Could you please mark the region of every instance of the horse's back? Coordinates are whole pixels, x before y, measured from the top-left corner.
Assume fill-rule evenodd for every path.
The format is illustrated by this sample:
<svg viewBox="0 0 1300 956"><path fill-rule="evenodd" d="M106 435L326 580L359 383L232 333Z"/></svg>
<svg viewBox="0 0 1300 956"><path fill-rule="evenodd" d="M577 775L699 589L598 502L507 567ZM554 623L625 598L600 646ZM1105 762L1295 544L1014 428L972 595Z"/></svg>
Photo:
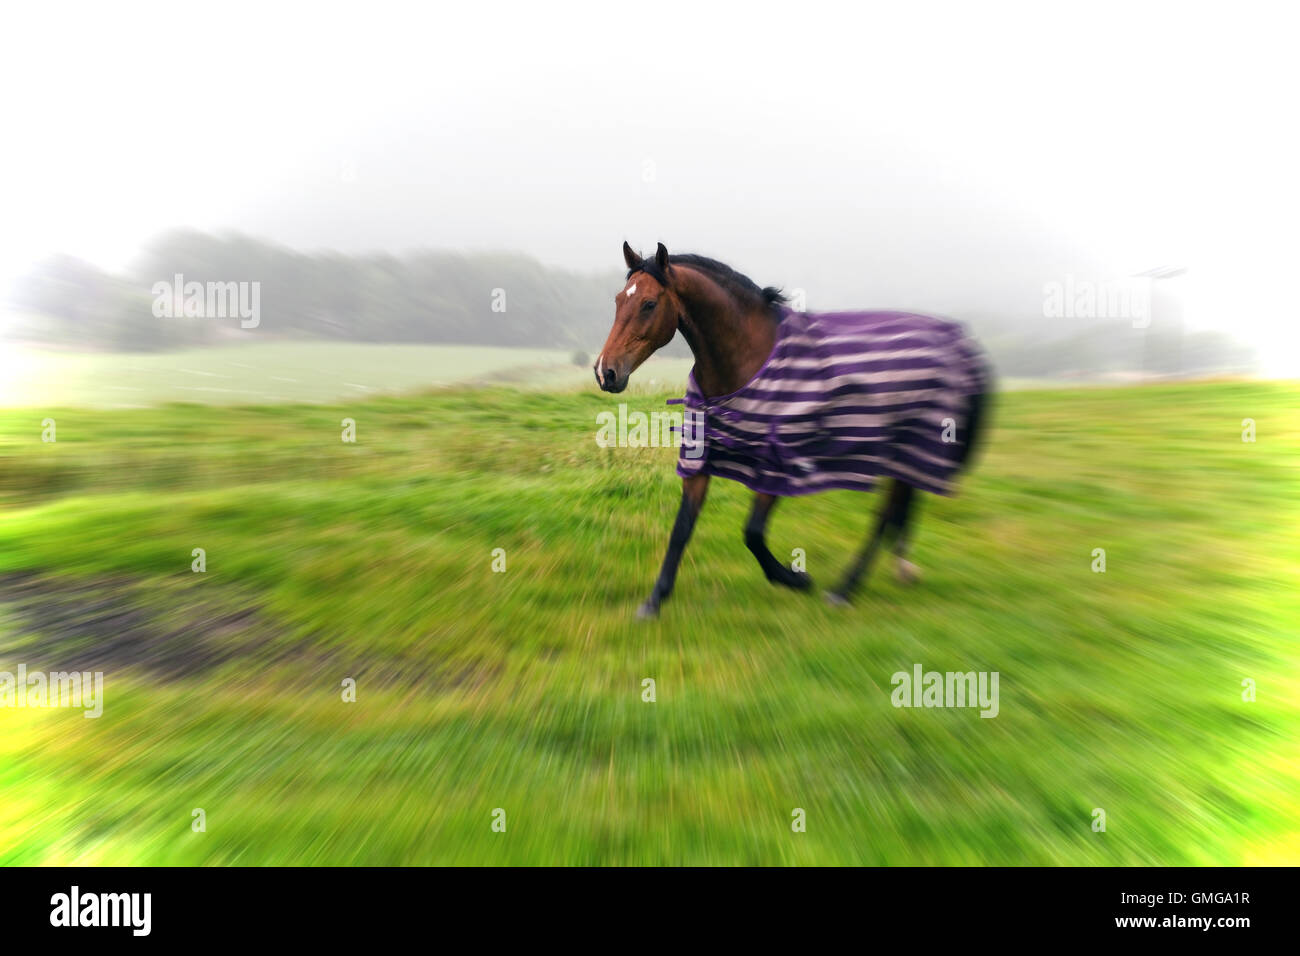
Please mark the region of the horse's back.
<svg viewBox="0 0 1300 956"><path fill-rule="evenodd" d="M950 389L963 398L986 389L982 352L961 323L940 316L898 311L807 313L802 331L822 362L818 376L823 383L835 382L830 394L868 392L906 402L914 392L936 389Z"/></svg>
<svg viewBox="0 0 1300 956"><path fill-rule="evenodd" d="M704 408L708 417L707 460L679 463L679 474L708 471L737 480L759 491L783 495L811 493L836 488L869 489L879 477L890 477L939 494L950 494L961 462L971 399L986 388L982 353L960 323L936 316L896 311L784 313L774 351L753 381L735 394L714 401L688 392L687 407Z"/></svg>

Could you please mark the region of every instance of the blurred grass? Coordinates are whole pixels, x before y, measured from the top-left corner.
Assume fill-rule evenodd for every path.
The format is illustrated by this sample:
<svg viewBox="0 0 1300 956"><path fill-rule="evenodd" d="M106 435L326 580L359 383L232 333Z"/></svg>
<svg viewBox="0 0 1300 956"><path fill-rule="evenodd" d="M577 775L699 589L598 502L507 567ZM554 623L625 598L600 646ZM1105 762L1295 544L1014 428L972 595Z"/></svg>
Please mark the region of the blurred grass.
<svg viewBox="0 0 1300 956"><path fill-rule="evenodd" d="M1278 384L1221 383L1005 393L990 444L957 500L924 499L915 551L925 582L905 590L880 570L852 610L767 586L740 540L748 492L716 481L672 599L657 622L632 620L658 566L679 495L671 449L598 449L595 415L617 405L601 394L468 389L322 405L0 412L0 669L54 670L90 660L106 674L105 716L89 721L73 710L0 710L0 862L12 864L543 864L1215 864L1300 862L1300 767L1296 581L1300 387ZM864 535L876 498L842 492L782 503L770 533L778 558L802 547L819 585L831 583ZM1002 711L893 709L889 676L920 662L928 670L998 670ZM631 408L662 411L665 395L632 391ZM58 443L40 442L40 418L57 419ZM340 701L342 678L358 679L358 703ZM340 442L341 418L356 419L358 443ZM207 573L190 572L191 549L207 549ZM807 810L807 833L790 832L792 808ZM1092 549L1106 548L1108 572L1091 573ZM207 833L190 832L194 807L207 811ZM506 549L507 572L491 573L492 549ZM1258 701L1241 701L1242 678L1257 680ZM657 680L658 703L641 702L645 677ZM1258 442L1240 441L1245 417L1257 420ZM1107 811L1107 832L1091 832L1093 807ZM496 807L507 811L507 833L490 830Z"/></svg>
<svg viewBox="0 0 1300 956"><path fill-rule="evenodd" d="M348 401L366 397L462 383L578 388L592 380L588 364L574 364L572 351L464 345L375 344L352 342L284 341L278 342L198 348L174 352L144 353L74 352L22 347L6 343L0 351L0 407L42 408L65 405L94 408L131 409L172 402L226 405ZM684 382L690 361L655 356L641 375L645 379L658 376Z"/></svg>

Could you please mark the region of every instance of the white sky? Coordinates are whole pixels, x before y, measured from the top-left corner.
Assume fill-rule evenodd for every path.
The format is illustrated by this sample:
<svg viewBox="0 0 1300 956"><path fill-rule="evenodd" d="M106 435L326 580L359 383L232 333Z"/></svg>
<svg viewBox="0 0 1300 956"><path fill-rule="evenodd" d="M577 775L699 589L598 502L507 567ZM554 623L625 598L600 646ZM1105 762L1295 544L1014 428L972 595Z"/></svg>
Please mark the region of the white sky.
<svg viewBox="0 0 1300 956"><path fill-rule="evenodd" d="M1300 312L1291 293L1300 213L1296 24L1284 5L1231 4L1202 12L1185 3L945 4L476 3L403 5L367 4L10 4L0 44L0 282L55 250L118 268L150 237L171 226L235 229L300 247L359 251L429 247L518 249L574 269L618 269L621 242L715 255L767 283L807 288L809 306L903 306L1034 314L1046 283L1069 273L1102 278L1169 264L1187 265L1191 325L1228 329L1263 349L1269 372L1300 374Z"/></svg>

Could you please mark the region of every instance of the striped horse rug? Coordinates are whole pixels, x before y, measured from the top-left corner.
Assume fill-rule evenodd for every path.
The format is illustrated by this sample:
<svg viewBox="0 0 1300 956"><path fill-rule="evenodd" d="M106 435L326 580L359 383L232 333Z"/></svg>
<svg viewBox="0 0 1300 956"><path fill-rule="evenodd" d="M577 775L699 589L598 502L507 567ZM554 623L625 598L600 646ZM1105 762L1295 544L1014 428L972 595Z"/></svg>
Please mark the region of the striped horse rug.
<svg viewBox="0 0 1300 956"><path fill-rule="evenodd" d="M963 460L971 398L988 389L988 371L981 350L962 325L946 319L903 312L802 313L784 309L772 353L749 383L727 396L705 397L691 374L684 402L685 410L677 472L684 477L705 473L737 481L755 491L783 497L836 489L871 490L879 478L891 478L937 494L952 495L954 476Z"/></svg>

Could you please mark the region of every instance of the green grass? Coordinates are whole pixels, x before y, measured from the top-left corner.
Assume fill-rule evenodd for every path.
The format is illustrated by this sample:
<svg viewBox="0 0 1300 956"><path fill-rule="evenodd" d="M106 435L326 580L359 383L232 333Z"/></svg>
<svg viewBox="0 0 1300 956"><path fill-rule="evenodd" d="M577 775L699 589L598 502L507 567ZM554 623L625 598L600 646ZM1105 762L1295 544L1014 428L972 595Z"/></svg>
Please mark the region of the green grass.
<svg viewBox="0 0 1300 956"><path fill-rule="evenodd" d="M1232 383L1007 393L1000 400L990 446L956 500L925 498L914 555L927 577L905 590L880 568L856 606L846 611L766 584L740 541L748 493L716 481L672 599L657 622L632 620L657 568L679 494L671 449L598 449L595 414L617 406L600 393L472 389L317 406L170 406L146 410L27 409L0 413L0 669L58 670L87 655L105 670L105 715L93 721L70 709L0 709L0 862L151 864L1239 864L1300 862L1300 652L1296 651L1300 390L1293 385ZM863 538L875 497L837 492L781 504L770 537L779 558L802 547L818 584L829 584ZM930 670L999 671L1001 714L892 708L890 676L917 663ZM665 394L631 393L632 407L660 411ZM56 418L58 442L41 443L39 418ZM340 442L341 418L357 420L357 444ZM207 573L191 573L191 549L207 549ZM341 701L343 678L357 679L358 702ZM807 811L807 833L790 831L793 808ZM1257 420L1258 442L1240 441L1245 417ZM641 701L642 679L657 681L657 703ZM1092 573L1092 549L1106 549L1107 572ZM191 810L202 807L208 831L191 832ZM1093 808L1106 810L1107 832L1091 831ZM507 811L506 833L491 831L493 809ZM506 550L506 573L491 572L494 548ZM1258 700L1242 701L1242 679L1257 681Z"/></svg>
<svg viewBox="0 0 1300 956"><path fill-rule="evenodd" d="M287 341L159 353L80 353L5 346L0 353L0 407L76 406L111 409L139 408L169 402L227 405L346 401L431 387L468 383L510 383L527 386L577 388L592 380L590 368L573 364L571 351L459 345L389 345L346 342L291 342ZM641 377L685 382L689 360L654 358Z"/></svg>

